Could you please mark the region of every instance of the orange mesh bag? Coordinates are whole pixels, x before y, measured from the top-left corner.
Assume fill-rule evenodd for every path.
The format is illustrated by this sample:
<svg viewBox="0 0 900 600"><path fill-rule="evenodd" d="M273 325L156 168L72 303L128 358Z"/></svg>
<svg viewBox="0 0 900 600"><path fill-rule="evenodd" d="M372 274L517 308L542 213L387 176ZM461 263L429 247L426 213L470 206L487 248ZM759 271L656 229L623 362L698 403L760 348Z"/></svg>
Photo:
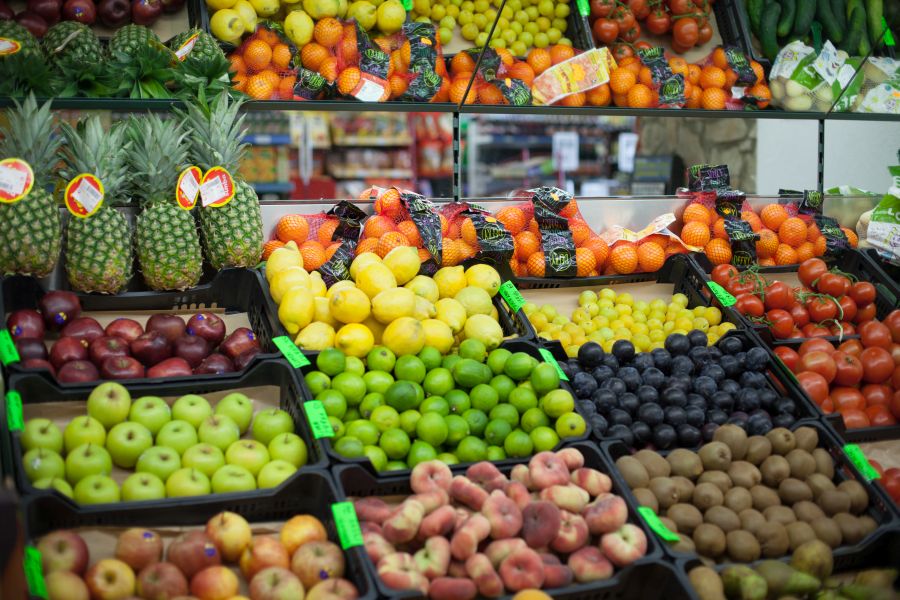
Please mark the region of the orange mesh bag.
<svg viewBox="0 0 900 600"><path fill-rule="evenodd" d="M391 97L416 102L431 102L439 92L443 84L443 79L438 70L438 64L443 65L443 57L440 43L434 25L418 22L405 22L400 33L402 39L399 48L391 52L391 64L396 66L389 78L391 90Z"/></svg>
<svg viewBox="0 0 900 600"><path fill-rule="evenodd" d="M361 199L374 199L374 214L367 219L363 227L362 236L357 252L372 251L383 257L394 248L400 246L418 247L424 273L432 272L441 264L442 252L442 243L445 221L431 202L422 195L392 187L386 189L373 187L359 195Z"/></svg>
<svg viewBox="0 0 900 600"><path fill-rule="evenodd" d="M732 46L718 46L703 60L697 64L701 67L698 84L702 90L700 99L701 106L691 108L743 110L748 106L765 109L771 100L771 93L766 82L763 67L757 62L752 60L739 48Z"/></svg>
<svg viewBox="0 0 900 600"><path fill-rule="evenodd" d="M452 266L449 261L457 260L455 264L464 260L478 256L497 262L509 262L514 256L515 250L513 236L500 221L482 206L469 202L457 203L445 204L441 211L441 215L447 224L447 232L443 239L443 266ZM447 248L454 246L452 250Z"/></svg>
<svg viewBox="0 0 900 600"><path fill-rule="evenodd" d="M232 85L238 90L257 100L293 99L294 89L298 76L298 69L295 65L297 49L284 34L280 26L269 22L263 22L257 26L256 31L229 55L229 59L235 72Z"/></svg>
<svg viewBox="0 0 900 600"><path fill-rule="evenodd" d="M337 77L335 81L337 92L341 95L351 97L364 102L385 102L391 97L391 86L388 80L391 59L389 55L370 39L364 28L363 30L355 20L343 25L341 38L337 45L336 60Z"/></svg>
<svg viewBox="0 0 900 600"><path fill-rule="evenodd" d="M673 254L702 250L702 246L691 245L672 231L669 226L677 221L674 213L666 213L655 218L648 226L636 232L616 225L604 232L599 237L608 249L608 259L605 263L597 265L597 272L607 275L625 275L635 273L655 272L660 269L667 258Z"/></svg>
<svg viewBox="0 0 900 600"><path fill-rule="evenodd" d="M653 47L646 49L638 49L637 55L642 65L638 75L638 82L627 93L629 106L633 108L682 108L686 102L686 80L684 74L673 72L662 47Z"/></svg>

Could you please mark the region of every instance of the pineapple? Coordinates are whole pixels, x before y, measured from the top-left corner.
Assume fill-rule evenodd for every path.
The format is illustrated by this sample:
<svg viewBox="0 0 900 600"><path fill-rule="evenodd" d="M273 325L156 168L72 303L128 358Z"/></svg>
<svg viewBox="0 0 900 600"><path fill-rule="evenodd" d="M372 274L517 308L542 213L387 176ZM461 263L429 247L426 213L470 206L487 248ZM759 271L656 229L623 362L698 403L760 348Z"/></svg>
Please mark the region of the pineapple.
<svg viewBox="0 0 900 600"><path fill-rule="evenodd" d="M12 204L0 203L0 275L15 273L40 277L47 276L55 268L60 250L61 230L59 210L47 189L56 161L56 153L60 144L59 137L54 135L52 115L49 102L39 108L33 94L29 96L22 105L16 102L16 108L7 110L8 128L2 130L3 138L0 142L0 158L18 157L28 162L34 172L35 182L29 194L21 200Z"/></svg>
<svg viewBox="0 0 900 600"><path fill-rule="evenodd" d="M36 38L24 27L16 22L11 20L0 20L0 37L18 41L22 46L20 52L31 55L41 55L41 49L40 44ZM15 56L20 53L16 53L8 56Z"/></svg>
<svg viewBox="0 0 900 600"><path fill-rule="evenodd" d="M126 139L126 129L120 122L108 132L104 132L98 116L93 116L79 123L78 131L67 123L60 124L67 143L64 153L65 169L63 178L70 180L80 173L93 173L103 182L106 196L99 210L88 218L70 217L66 240L66 266L69 282L73 289L84 292L117 293L126 286L132 274L133 252L131 227L124 216L115 208L126 179L126 157L131 145Z"/></svg>
<svg viewBox="0 0 900 600"><path fill-rule="evenodd" d="M187 161L186 131L176 119L163 120L153 113L133 119L128 131L132 144L128 159L134 179L138 184L134 194L140 201L144 211L138 216L135 236L137 257L144 278L149 287L155 290L183 290L196 285L202 273L202 255L197 227L192 213L177 206L174 196L178 175Z"/></svg>
<svg viewBox="0 0 900 600"><path fill-rule="evenodd" d="M159 38L151 29L138 25L130 24L119 28L109 42L110 53L115 56L121 53L133 58L139 51L152 43L160 44Z"/></svg>
<svg viewBox="0 0 900 600"><path fill-rule="evenodd" d="M195 67L201 70L205 70L209 64L217 64L220 59L226 59L224 53L214 38L208 33L199 29L193 29L178 34L169 41L168 46L175 53L192 35L197 34L198 36L190 52L182 62L187 66Z"/></svg>
<svg viewBox="0 0 900 600"><path fill-rule="evenodd" d="M245 146L239 142L244 134L243 117L238 117L241 101L231 101L227 94L219 94L208 107L202 107L194 103L189 103L187 113L183 115L192 131L189 139L191 150L191 160L205 171L214 166L223 166L233 175L235 194L231 201L223 207L200 208L200 223L205 255L215 269L230 267L254 267L260 260L263 246L262 223L258 198L254 189L236 174Z"/></svg>
<svg viewBox="0 0 900 600"><path fill-rule="evenodd" d="M90 27L76 21L63 21L49 28L43 39L45 51L50 60L63 70L71 69L80 70L89 65L93 65L103 62L104 58L99 39Z"/></svg>

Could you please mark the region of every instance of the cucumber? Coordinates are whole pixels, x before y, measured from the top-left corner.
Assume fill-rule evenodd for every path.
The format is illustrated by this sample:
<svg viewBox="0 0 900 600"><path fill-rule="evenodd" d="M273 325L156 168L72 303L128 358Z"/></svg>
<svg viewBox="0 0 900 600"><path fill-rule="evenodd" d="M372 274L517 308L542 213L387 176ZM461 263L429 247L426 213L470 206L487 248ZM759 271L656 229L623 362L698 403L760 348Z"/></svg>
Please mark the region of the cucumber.
<svg viewBox="0 0 900 600"><path fill-rule="evenodd" d="M857 5L862 5L862 0L846 0L845 11L846 19L849 24L849 20L850 21L853 11Z"/></svg>
<svg viewBox="0 0 900 600"><path fill-rule="evenodd" d="M780 37L784 37L790 34L792 26L793 25L796 11L796 0L782 0L781 6L782 8L781 14L777 26L777 35Z"/></svg>
<svg viewBox="0 0 900 600"><path fill-rule="evenodd" d="M782 8L780 4L774 4L767 7L763 15L760 27L760 41L764 55L771 61L774 61L779 51L779 46L777 40L777 27Z"/></svg>
<svg viewBox="0 0 900 600"><path fill-rule="evenodd" d="M859 45L858 50L858 55L863 57L867 57L872 51L872 47L866 31L864 28Z"/></svg>
<svg viewBox="0 0 900 600"><path fill-rule="evenodd" d="M817 2L816 11L816 19L822 26L825 34L832 43L836 45L840 43L844 37L844 33L839 27L835 18L832 14L830 0L821 0Z"/></svg>
<svg viewBox="0 0 900 600"><path fill-rule="evenodd" d="M841 30L846 32L848 19L845 10L845 4L844 0L831 0L831 4L832 14Z"/></svg>
<svg viewBox="0 0 900 600"><path fill-rule="evenodd" d="M760 26L763 9L765 5L765 0L746 0L746 8L748 15L750 27L753 34L758 38L760 37Z"/></svg>
<svg viewBox="0 0 900 600"><path fill-rule="evenodd" d="M877 48L882 45L883 27L883 4L882 0L866 0L867 21L868 31L868 36L872 44Z"/></svg>
<svg viewBox="0 0 900 600"><path fill-rule="evenodd" d="M804 37L809 33L810 27L816 13L817 0L797 0L796 14L791 34L797 37Z"/></svg>
<svg viewBox="0 0 900 600"><path fill-rule="evenodd" d="M848 33L841 48L851 54L855 54L858 49L861 38L865 33L866 18L865 11L861 4L855 6L853 13L850 16L847 29Z"/></svg>

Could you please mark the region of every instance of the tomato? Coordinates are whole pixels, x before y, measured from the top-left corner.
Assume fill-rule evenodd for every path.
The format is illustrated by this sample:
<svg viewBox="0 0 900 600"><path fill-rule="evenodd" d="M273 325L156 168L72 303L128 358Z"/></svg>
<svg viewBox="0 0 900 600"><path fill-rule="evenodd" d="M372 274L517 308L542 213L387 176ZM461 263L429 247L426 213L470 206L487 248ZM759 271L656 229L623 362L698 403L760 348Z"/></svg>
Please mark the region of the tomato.
<svg viewBox="0 0 900 600"><path fill-rule="evenodd" d="M849 292L850 297L860 306L865 306L874 302L875 302L877 294L875 286L869 282L861 281L851 285Z"/></svg>
<svg viewBox="0 0 900 600"><path fill-rule="evenodd" d="M875 321L871 321L860 327L861 340L864 346L869 347L879 347L887 349L891 348L892 340L891 333L888 327L882 323Z"/></svg>
<svg viewBox="0 0 900 600"><path fill-rule="evenodd" d="M756 317L761 317L764 313L764 303L756 296L751 294L745 293L737 296L734 308L741 314Z"/></svg>
<svg viewBox="0 0 900 600"><path fill-rule="evenodd" d="M856 302L849 296L846 295L839 298L838 302L842 312L839 312L839 318L843 321L852 321L856 315L858 310Z"/></svg>
<svg viewBox="0 0 900 600"><path fill-rule="evenodd" d="M838 350L842 351L853 356L858 357L861 353L863 349L862 343L858 340L854 339L855 340L848 340L842 343L838 346Z"/></svg>
<svg viewBox="0 0 900 600"><path fill-rule="evenodd" d="M889 476L884 483L885 488L886 490L895 502L900 503L900 477L891 477ZM886 473L891 471L894 469L888 469ZM900 468L896 470L900 473Z"/></svg>
<svg viewBox="0 0 900 600"><path fill-rule="evenodd" d="M893 341L896 343L900 343L900 309L897 309L888 314L888 316L882 322L890 329Z"/></svg>
<svg viewBox="0 0 900 600"><path fill-rule="evenodd" d="M869 419L865 412L861 410L855 410L852 409L841 412L844 424L847 429L851 429L869 427L870 425Z"/></svg>
<svg viewBox="0 0 900 600"><path fill-rule="evenodd" d="M892 343L889 350L893 358L896 365L900 365L900 344Z"/></svg>
<svg viewBox="0 0 900 600"><path fill-rule="evenodd" d="M862 307L858 307L858 311L856 317L854 321L859 324L875 319L877 312L877 306L873 303Z"/></svg>
<svg viewBox="0 0 900 600"><path fill-rule="evenodd" d="M851 387L845 387L839 386L831 389L829 396L833 403L835 410L842 413L847 410L852 409L863 410L866 406L866 401L864 396L857 388Z"/></svg>
<svg viewBox="0 0 900 600"><path fill-rule="evenodd" d="M737 277L739 278L734 278L729 281L729 285L726 289L734 296L737 296L741 294L755 294L758 289L756 282L743 278Z"/></svg>
<svg viewBox="0 0 900 600"><path fill-rule="evenodd" d="M658 35L668 32L671 27L671 19L666 11L660 9L656 9L648 16L645 22L645 26L649 32ZM736 271L738 271L731 265L719 265L716 267L723 266L730 267Z"/></svg>
<svg viewBox="0 0 900 600"><path fill-rule="evenodd" d="M791 348L784 346L779 346L774 349L774 352L790 371L797 373L798 371L798 366L800 358L799 354ZM861 370L860 372L860 378L861 376Z"/></svg>
<svg viewBox="0 0 900 600"><path fill-rule="evenodd" d="M617 24L620 31L624 32L631 28L635 23L634 15L628 8L620 7L611 13L611 17Z"/></svg>
<svg viewBox="0 0 900 600"><path fill-rule="evenodd" d="M856 333L856 329L852 324L845 321L840 321L832 325L830 329L833 335L838 336L845 336L852 335Z"/></svg>
<svg viewBox="0 0 900 600"><path fill-rule="evenodd" d="M862 380L863 372L863 366L857 357L842 351L837 351L832 355L836 368L834 384L844 386L852 386L856 385Z"/></svg>
<svg viewBox="0 0 900 600"><path fill-rule="evenodd" d="M820 407L823 413L827 415L834 413L834 408L832 400L830 398L826 398L819 407Z"/></svg>
<svg viewBox="0 0 900 600"><path fill-rule="evenodd" d="M894 370L891 377L891 384L894 389L900 392L900 365L897 365Z"/></svg>
<svg viewBox="0 0 900 600"><path fill-rule="evenodd" d="M635 42L640 35L641 29L640 25L636 22L628 30L623 32L620 36L627 42Z"/></svg>
<svg viewBox="0 0 900 600"><path fill-rule="evenodd" d="M828 383L823 376L817 373L807 371L797 374L797 379L799 384L810 398L817 404L822 404L829 395Z"/></svg>
<svg viewBox="0 0 900 600"><path fill-rule="evenodd" d="M648 17L650 13L650 7L647 0L628 0L627 4L637 20L642 20Z"/></svg>
<svg viewBox="0 0 900 600"><path fill-rule="evenodd" d="M648 50L652 48L652 44L644 40L642 40L633 44L635 50Z"/></svg>
<svg viewBox="0 0 900 600"><path fill-rule="evenodd" d="M793 320L787 311L780 309L769 310L766 314L769 323L769 328L775 338L780 339L786 339L790 337L795 325Z"/></svg>
<svg viewBox="0 0 900 600"><path fill-rule="evenodd" d="M624 43L618 43L613 46L613 55L616 60L621 60L627 57L634 56L634 50L630 44Z"/></svg>
<svg viewBox="0 0 900 600"><path fill-rule="evenodd" d="M790 307L789 311L796 325L801 328L810 322L809 312L806 309L802 304L796 302Z"/></svg>
<svg viewBox="0 0 900 600"><path fill-rule="evenodd" d="M838 310L838 304L833 298L829 298L818 296L809 299L806 303L806 307L809 312L811 321L820 323L820 322L833 319L837 316Z"/></svg>
<svg viewBox="0 0 900 600"><path fill-rule="evenodd" d="M896 390L891 398L890 409L892 413L896 418L900 419L900 390Z"/></svg>
<svg viewBox="0 0 900 600"><path fill-rule="evenodd" d="M851 282L847 277L831 273L826 273L821 276L815 286L819 292L830 295L836 298L846 294L850 290Z"/></svg>
<svg viewBox="0 0 900 600"><path fill-rule="evenodd" d="M866 400L868 406L879 405L888 406L893 392L890 386L878 384L868 384L862 387L861 391Z"/></svg>
<svg viewBox="0 0 900 600"><path fill-rule="evenodd" d="M883 348L877 347L868 347L861 353L860 358L864 371L863 380L869 383L881 383L888 380L891 376L895 368L894 362L890 353Z"/></svg>
<svg viewBox="0 0 900 600"><path fill-rule="evenodd" d="M829 354L833 354L835 350L831 343L825 340L813 339L803 341L798 351L799 355L802 356L808 352L819 351L823 351Z"/></svg>
<svg viewBox="0 0 900 600"><path fill-rule="evenodd" d="M831 354L823 351L813 351L802 355L800 359L799 368L802 371L810 371L815 372L823 376L829 384L834 380L836 373L836 366Z"/></svg>
<svg viewBox="0 0 900 600"><path fill-rule="evenodd" d="M764 301L767 309L788 309L792 304L791 298L792 296L792 289L786 284L780 281L776 281L765 287L764 294Z"/></svg>
<svg viewBox="0 0 900 600"><path fill-rule="evenodd" d="M815 281L828 271L828 266L822 259L816 258L812 258L804 261L800 264L798 271L798 277L803 284L808 288L812 288Z"/></svg>
<svg viewBox="0 0 900 600"><path fill-rule="evenodd" d="M704 19L698 30L698 45L703 45L710 41L713 35L713 31L711 26L708 21L708 19Z"/></svg>
<svg viewBox="0 0 900 600"><path fill-rule="evenodd" d="M605 44L609 44L615 41L618 36L619 28L616 22L606 18L599 18L592 24L592 31L595 38L598 41Z"/></svg>
<svg viewBox="0 0 900 600"><path fill-rule="evenodd" d="M876 460L869 458L869 462L872 467L878 472L882 479L885 477L884 473L885 473L884 469L880 463Z"/></svg>
<svg viewBox="0 0 900 600"><path fill-rule="evenodd" d="M691 18L684 17L676 20L672 28L672 32L673 38L677 44L681 46L692 47L696 44L699 38L699 29L696 21Z"/></svg>
<svg viewBox="0 0 900 600"><path fill-rule="evenodd" d="M693 11L695 8L691 0L668 0L668 5L670 10L673 15L679 15L686 14Z"/></svg>
<svg viewBox="0 0 900 600"><path fill-rule="evenodd" d="M897 421L890 412L887 407L881 405L871 406L864 410L870 421L870 425L874 427L895 425Z"/></svg>
<svg viewBox="0 0 900 600"><path fill-rule="evenodd" d="M803 337L813 338L818 337L827 337L831 335L831 333L827 328L814 324L810 323L802 328L802 333Z"/></svg>
<svg viewBox="0 0 900 600"><path fill-rule="evenodd" d="M738 269L734 265L728 264L721 264L714 267L711 272L711 279L715 282L725 288L734 278L738 277L739 273ZM649 18L646 24L649 30L650 28L650 20Z"/></svg>

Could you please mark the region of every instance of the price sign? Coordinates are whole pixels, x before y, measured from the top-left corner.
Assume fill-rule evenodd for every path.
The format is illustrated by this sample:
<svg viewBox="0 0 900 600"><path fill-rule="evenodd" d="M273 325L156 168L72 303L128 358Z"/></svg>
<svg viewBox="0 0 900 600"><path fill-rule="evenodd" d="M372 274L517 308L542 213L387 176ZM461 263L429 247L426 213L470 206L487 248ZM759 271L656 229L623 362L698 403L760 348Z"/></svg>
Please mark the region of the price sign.
<svg viewBox="0 0 900 600"><path fill-rule="evenodd" d="M559 131L552 134L552 154L555 169L562 171L573 171L579 169L579 154L580 146L578 133L574 131Z"/></svg>
<svg viewBox="0 0 900 600"><path fill-rule="evenodd" d="M734 305L736 302L736 298L716 282L711 281L706 284L723 307L728 307Z"/></svg>
<svg viewBox="0 0 900 600"><path fill-rule="evenodd" d="M334 437L334 432L322 402L318 400L312 400L304 403L304 410L306 414L312 430L313 436L317 439Z"/></svg>
<svg viewBox="0 0 900 600"><path fill-rule="evenodd" d="M217 166L208 170L203 177L200 186L200 191L201 203L204 208L210 207L219 208L224 206L233 199L235 191L234 182L232 177L228 171L222 167Z"/></svg>
<svg viewBox="0 0 900 600"><path fill-rule="evenodd" d="M0 56L4 56L14 54L21 50L21 43L17 40L12 39L8 38L4 38L0 37Z"/></svg>
<svg viewBox="0 0 900 600"><path fill-rule="evenodd" d="M500 295L514 312L518 312L526 302L523 297L512 281L506 281L500 286L499 291Z"/></svg>
<svg viewBox="0 0 900 600"><path fill-rule="evenodd" d="M22 402L21 395L16 391L7 391L6 398L7 425L10 431L21 431L24 426Z"/></svg>
<svg viewBox="0 0 900 600"><path fill-rule="evenodd" d="M539 352L545 362L550 364L555 367L560 379L568 381L568 378L564 371L561 368L558 362L555 358L550 351L544 348L539 348Z"/></svg>
<svg viewBox="0 0 900 600"><path fill-rule="evenodd" d="M332 512L336 529L341 542L342 549L346 550L353 547L364 545L363 537L353 503L349 501L332 504Z"/></svg>
<svg viewBox="0 0 900 600"><path fill-rule="evenodd" d="M18 352L11 335L7 329L0 329L0 361L4 365L8 365L14 362L18 362L20 359Z"/></svg>
<svg viewBox="0 0 900 600"><path fill-rule="evenodd" d="M196 205L197 198L200 192L200 181L202 177L202 172L198 166L192 166L185 169L179 176L176 187L176 200L179 207L185 210L192 210Z"/></svg>
<svg viewBox="0 0 900 600"><path fill-rule="evenodd" d="M293 368L299 368L307 366L311 363L295 344L286 336L274 337L272 341L285 357Z"/></svg>
<svg viewBox="0 0 900 600"><path fill-rule="evenodd" d="M34 175L30 166L26 161L16 158L10 158L0 161L0 202L12 204L27 196L30 192L34 184Z"/></svg>
<svg viewBox="0 0 900 600"><path fill-rule="evenodd" d="M103 184L94 174L82 173L71 180L65 189L64 197L65 205L72 215L78 218L88 218L97 212L102 205L105 194Z"/></svg>
<svg viewBox="0 0 900 600"><path fill-rule="evenodd" d="M665 541L674 542L678 542L680 539L677 534L668 529L655 512L649 507L642 506L637 509L639 513L648 525L652 531Z"/></svg>
<svg viewBox="0 0 900 600"><path fill-rule="evenodd" d="M876 469L871 465L860 447L855 444L846 444L843 448L844 452L866 480L870 481L881 478Z"/></svg>
<svg viewBox="0 0 900 600"><path fill-rule="evenodd" d="M42 558L41 553L36 547L28 545L24 548L23 567L25 574L27 586L30 594L45 599L48 597L42 566Z"/></svg>

